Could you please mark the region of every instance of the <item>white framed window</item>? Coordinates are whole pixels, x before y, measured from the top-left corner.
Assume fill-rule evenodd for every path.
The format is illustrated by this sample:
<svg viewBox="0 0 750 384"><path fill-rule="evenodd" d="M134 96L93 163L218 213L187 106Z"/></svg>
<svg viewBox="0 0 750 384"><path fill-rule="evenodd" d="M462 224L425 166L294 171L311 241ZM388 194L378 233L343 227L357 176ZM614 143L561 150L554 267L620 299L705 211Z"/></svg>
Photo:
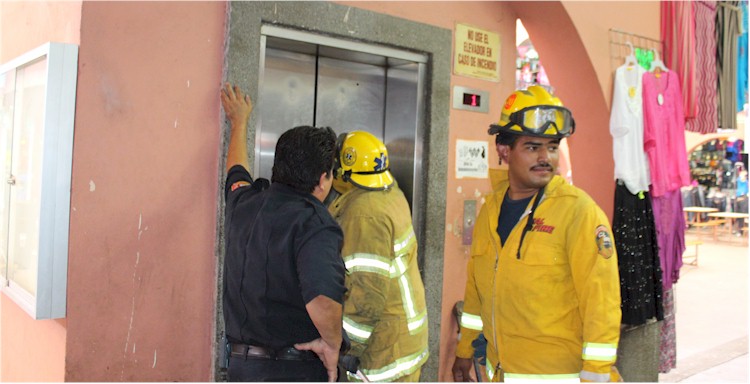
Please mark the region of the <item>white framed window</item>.
<svg viewBox="0 0 750 384"><path fill-rule="evenodd" d="M35 319L65 318L66 308L67 271L72 156L77 76L78 46L74 44L48 43L0 66L0 169L3 173L0 183L0 280L2 291Z"/></svg>

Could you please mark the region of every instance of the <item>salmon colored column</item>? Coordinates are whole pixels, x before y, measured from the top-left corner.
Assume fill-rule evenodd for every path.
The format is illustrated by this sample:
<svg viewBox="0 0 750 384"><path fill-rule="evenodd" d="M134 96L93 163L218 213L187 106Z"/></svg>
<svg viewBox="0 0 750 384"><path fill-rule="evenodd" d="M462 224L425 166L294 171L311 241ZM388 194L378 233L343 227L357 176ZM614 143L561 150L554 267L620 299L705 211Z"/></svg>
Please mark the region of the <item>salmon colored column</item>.
<svg viewBox="0 0 750 384"><path fill-rule="evenodd" d="M226 2L86 2L82 8L71 205L66 381L212 381L216 295L216 259L219 157L221 152L220 91L226 12Z"/></svg>

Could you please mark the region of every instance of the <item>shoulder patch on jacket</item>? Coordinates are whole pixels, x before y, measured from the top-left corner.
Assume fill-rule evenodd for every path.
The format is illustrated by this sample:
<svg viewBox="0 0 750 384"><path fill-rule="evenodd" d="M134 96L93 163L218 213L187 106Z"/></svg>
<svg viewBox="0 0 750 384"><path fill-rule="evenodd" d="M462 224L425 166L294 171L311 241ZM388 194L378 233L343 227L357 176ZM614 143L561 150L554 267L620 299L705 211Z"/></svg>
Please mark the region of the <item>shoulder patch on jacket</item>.
<svg viewBox="0 0 750 384"><path fill-rule="evenodd" d="M242 187L250 185L250 183L246 181L240 181L233 183L230 188L231 191L234 191L239 188Z"/></svg>
<svg viewBox="0 0 750 384"><path fill-rule="evenodd" d="M595 239L598 249L599 254L606 259L608 259L612 256L614 252L612 239L610 234L605 225L600 225L596 227L595 235Z"/></svg>

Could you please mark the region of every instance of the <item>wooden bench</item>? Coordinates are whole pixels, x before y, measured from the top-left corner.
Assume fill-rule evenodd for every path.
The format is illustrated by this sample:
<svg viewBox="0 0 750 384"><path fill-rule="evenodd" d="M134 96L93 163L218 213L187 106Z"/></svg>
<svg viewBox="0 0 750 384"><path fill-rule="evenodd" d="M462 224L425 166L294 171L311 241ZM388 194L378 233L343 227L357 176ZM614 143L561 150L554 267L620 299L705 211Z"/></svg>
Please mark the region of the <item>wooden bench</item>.
<svg viewBox="0 0 750 384"><path fill-rule="evenodd" d="M715 220L710 220L705 222L693 223L690 225L693 227L699 228L708 227L713 227L713 237L715 241L717 238L717 227L726 223L727 223L728 220L724 219L713 219ZM700 237L700 229L698 233Z"/></svg>
<svg viewBox="0 0 750 384"><path fill-rule="evenodd" d="M687 255L686 256L684 252L682 258L684 264L685 263L691 265L697 266L698 262L699 246L704 243L700 240L690 240L686 242L686 249L691 246L695 246L695 253L692 255Z"/></svg>

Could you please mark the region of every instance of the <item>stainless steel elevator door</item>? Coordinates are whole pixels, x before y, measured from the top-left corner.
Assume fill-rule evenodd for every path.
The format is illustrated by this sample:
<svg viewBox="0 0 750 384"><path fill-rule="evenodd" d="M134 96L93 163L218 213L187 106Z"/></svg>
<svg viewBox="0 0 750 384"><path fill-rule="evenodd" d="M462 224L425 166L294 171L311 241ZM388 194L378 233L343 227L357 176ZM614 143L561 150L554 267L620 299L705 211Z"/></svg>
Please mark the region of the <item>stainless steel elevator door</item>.
<svg viewBox="0 0 750 384"><path fill-rule="evenodd" d="M373 65L335 59L319 57L316 124L320 126L331 126L337 133L361 130L369 132L382 140L384 128L385 88L386 84L385 73L385 68Z"/></svg>
<svg viewBox="0 0 750 384"><path fill-rule="evenodd" d="M316 72L316 57L312 55L276 49L266 48L265 67L263 73L261 96L259 106L261 125L262 129L256 130L256 168L254 176L271 179L272 169L276 142L282 133L293 127L303 125L314 125L314 112Z"/></svg>
<svg viewBox="0 0 750 384"><path fill-rule="evenodd" d="M415 195L414 183L421 179L421 160L417 148L421 148L421 145L417 145L418 109L418 75L419 65L415 63L405 63L397 66L389 67L386 74L387 78L387 95L385 103L385 119L383 135L382 139L388 149L390 158L390 166L398 183L408 200L413 212ZM413 214L414 222L418 221L416 215Z"/></svg>
<svg viewBox="0 0 750 384"><path fill-rule="evenodd" d="M417 144L419 101L419 64L405 60L273 37L267 37L260 91L260 121L256 129L256 164L255 171L258 176L270 179L276 141L284 131L299 125L330 126L337 134L357 130L368 131L383 141L389 150L390 168L413 210L416 197L414 193L415 169L421 169L421 159L417 159Z"/></svg>

